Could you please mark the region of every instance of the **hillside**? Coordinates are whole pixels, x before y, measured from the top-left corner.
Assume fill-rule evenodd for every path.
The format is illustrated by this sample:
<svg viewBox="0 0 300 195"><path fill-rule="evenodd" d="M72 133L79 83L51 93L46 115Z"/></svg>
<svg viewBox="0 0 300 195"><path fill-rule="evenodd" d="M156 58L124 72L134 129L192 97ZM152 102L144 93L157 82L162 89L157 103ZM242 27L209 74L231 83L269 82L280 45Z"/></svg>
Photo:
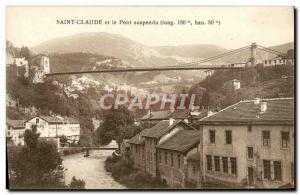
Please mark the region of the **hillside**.
<svg viewBox="0 0 300 195"><path fill-rule="evenodd" d="M108 56L112 56L121 59L126 64L137 67L144 66L154 66L156 67L175 64L179 63L188 62L210 57L229 51L228 49L215 45L203 44L168 46L150 47L120 35L101 32L91 32L89 33L82 33L69 36L56 38L39 44L31 49L35 52L44 53L57 53L82 52L93 53ZM223 63L226 62L243 62L248 60L250 56L250 50L239 53L223 59L219 62ZM289 49L293 48L293 42L269 47L284 53ZM257 55L259 60L271 58L275 56L258 50Z"/></svg>
<svg viewBox="0 0 300 195"><path fill-rule="evenodd" d="M208 77L191 87L189 91L190 94L196 94L196 104L201 106L219 110L235 103L241 100L259 98L269 98L290 97L294 97L294 66L286 65L287 66L270 67L258 68L252 69L250 68L240 71L219 70L214 72L214 74ZM227 81L235 79L239 79L242 88L235 90L230 90L224 86Z"/></svg>
<svg viewBox="0 0 300 195"><path fill-rule="evenodd" d="M214 45L204 44L197 44L193 45L189 45L169 46L165 46L155 47L156 50L163 55L172 56L178 56L186 58L206 58L210 57L223 53L227 52L228 50L222 47Z"/></svg>
<svg viewBox="0 0 300 195"><path fill-rule="evenodd" d="M73 36L62 37L44 42L30 49L36 52L47 53L56 53L79 52L87 52L100 54L109 56L113 56L117 58L121 59L126 63L133 66L156 66L170 64L174 64L179 61L173 58L166 56L161 56L156 50L117 34L102 33L84 33L72 35Z"/></svg>

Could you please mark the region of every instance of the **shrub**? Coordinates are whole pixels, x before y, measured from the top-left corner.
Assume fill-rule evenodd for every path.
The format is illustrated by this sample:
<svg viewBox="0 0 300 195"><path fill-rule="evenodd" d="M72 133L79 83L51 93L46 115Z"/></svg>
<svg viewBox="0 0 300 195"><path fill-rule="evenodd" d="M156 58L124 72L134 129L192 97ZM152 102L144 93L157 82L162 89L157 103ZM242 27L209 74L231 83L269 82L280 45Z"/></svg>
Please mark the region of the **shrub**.
<svg viewBox="0 0 300 195"><path fill-rule="evenodd" d="M76 179L75 175L74 177L73 175L71 182L69 186L69 188L74 189L84 189L85 187L85 181L80 179Z"/></svg>

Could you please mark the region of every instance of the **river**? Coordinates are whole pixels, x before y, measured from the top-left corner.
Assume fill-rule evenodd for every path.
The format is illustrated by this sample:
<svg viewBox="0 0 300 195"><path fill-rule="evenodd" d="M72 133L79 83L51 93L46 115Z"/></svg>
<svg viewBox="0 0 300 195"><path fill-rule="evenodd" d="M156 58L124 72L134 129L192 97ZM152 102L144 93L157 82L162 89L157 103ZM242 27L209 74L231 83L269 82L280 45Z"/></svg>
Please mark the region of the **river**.
<svg viewBox="0 0 300 195"><path fill-rule="evenodd" d="M63 166L67 170L65 174L65 181L68 185L74 175L77 179L83 179L85 182L85 189L122 189L127 188L114 180L110 173L105 170L104 164L106 158L112 154L112 150L92 150L89 157L87 158L84 157L84 153L80 153L67 156L63 156Z"/></svg>

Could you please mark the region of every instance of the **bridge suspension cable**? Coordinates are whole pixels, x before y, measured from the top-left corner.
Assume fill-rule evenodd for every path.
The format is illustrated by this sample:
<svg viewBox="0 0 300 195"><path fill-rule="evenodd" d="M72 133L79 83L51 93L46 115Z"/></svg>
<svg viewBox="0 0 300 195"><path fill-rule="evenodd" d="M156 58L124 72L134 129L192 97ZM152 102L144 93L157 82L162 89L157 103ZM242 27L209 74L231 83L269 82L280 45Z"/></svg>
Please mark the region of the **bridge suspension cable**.
<svg viewBox="0 0 300 195"><path fill-rule="evenodd" d="M176 64L168 66L162 66L158 68L141 67L137 68L133 68L111 69L107 69L88 71L82 71L60 72L46 74L46 76L65 75L75 74L96 73L104 73L123 72L127 72L148 71L159 71L180 70L193 70L214 69L240 69L243 67L238 67L232 66L229 64L216 65L206 64L200 64L203 63L213 61L245 50L248 49L253 49L255 44L255 48L259 49L266 52L271 53L275 55L286 55L283 53L260 45L256 45L254 42L252 45L247 45L247 46L232 50L221 54L203 59L198 61L186 63ZM246 64L246 62L237 62L235 63L230 63L233 64Z"/></svg>

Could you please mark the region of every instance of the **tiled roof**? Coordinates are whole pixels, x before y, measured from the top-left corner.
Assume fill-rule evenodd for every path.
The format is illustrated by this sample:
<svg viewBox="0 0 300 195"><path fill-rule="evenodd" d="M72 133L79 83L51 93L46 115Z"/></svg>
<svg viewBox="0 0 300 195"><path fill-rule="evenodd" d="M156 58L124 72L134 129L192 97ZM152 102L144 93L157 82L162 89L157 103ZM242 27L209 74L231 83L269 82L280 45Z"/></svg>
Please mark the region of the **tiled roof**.
<svg viewBox="0 0 300 195"><path fill-rule="evenodd" d="M174 121L172 125L169 124L169 120L164 120L166 121L161 121L149 129L149 131L143 136L148 137L155 138L159 138L169 131L170 130L180 123L186 127L186 129L195 129L186 123L180 120Z"/></svg>
<svg viewBox="0 0 300 195"><path fill-rule="evenodd" d="M62 119L60 119L54 116L37 116L39 117L50 123L62 123L65 121Z"/></svg>
<svg viewBox="0 0 300 195"><path fill-rule="evenodd" d="M128 143L133 144L143 144L145 140L145 138L143 137L149 130L149 128L142 130L141 132L135 135L135 136L128 140Z"/></svg>
<svg viewBox="0 0 300 195"><path fill-rule="evenodd" d="M189 116L190 111L188 110L175 110L175 111L169 114L168 118L181 119L187 119Z"/></svg>
<svg viewBox="0 0 300 195"><path fill-rule="evenodd" d="M188 156L187 160L190 161L200 161L200 152L195 152L197 153L194 153L189 156Z"/></svg>
<svg viewBox="0 0 300 195"><path fill-rule="evenodd" d="M15 129L21 129L25 128L24 121L25 120L15 120L7 119L6 122L8 126L10 126Z"/></svg>
<svg viewBox="0 0 300 195"><path fill-rule="evenodd" d="M267 103L267 108L265 112L261 112L260 104L254 104L254 100L241 101L222 110L218 112L213 115L206 117L200 120L200 123L204 124L209 123L240 123L263 124L294 124L294 98L277 98L275 99L263 99L259 101L261 102L263 101Z"/></svg>
<svg viewBox="0 0 300 195"><path fill-rule="evenodd" d="M38 116L35 117L38 117L48 122L49 123L54 123L61 124L66 123L73 124L77 124L80 122L76 119L71 117L63 117L49 116L42 115ZM32 118L26 121L26 122L32 119L34 118Z"/></svg>
<svg viewBox="0 0 300 195"><path fill-rule="evenodd" d="M163 120L168 118L169 112L170 111L152 111L151 114L149 113L142 117L142 120Z"/></svg>
<svg viewBox="0 0 300 195"><path fill-rule="evenodd" d="M194 130L181 130L174 135L157 146L157 148L174 151L181 152L185 153L186 152L190 149L196 146L200 141L200 131Z"/></svg>

